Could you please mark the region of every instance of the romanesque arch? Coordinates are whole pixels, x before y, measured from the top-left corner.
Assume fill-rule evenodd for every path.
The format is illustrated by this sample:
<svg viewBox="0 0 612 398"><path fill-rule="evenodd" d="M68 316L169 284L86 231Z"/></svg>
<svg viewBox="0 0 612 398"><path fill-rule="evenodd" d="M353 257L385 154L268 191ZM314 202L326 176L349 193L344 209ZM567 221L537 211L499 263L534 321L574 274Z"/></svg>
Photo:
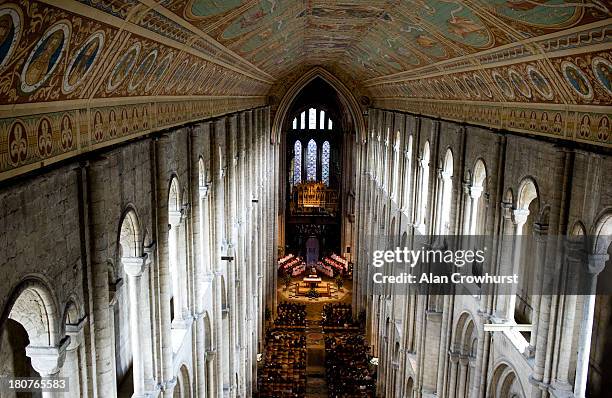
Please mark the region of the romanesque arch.
<svg viewBox="0 0 612 398"><path fill-rule="evenodd" d="M516 373L512 367L503 361L495 367L491 381L489 394L491 398L526 398L523 388L519 379L518 378Z"/></svg>

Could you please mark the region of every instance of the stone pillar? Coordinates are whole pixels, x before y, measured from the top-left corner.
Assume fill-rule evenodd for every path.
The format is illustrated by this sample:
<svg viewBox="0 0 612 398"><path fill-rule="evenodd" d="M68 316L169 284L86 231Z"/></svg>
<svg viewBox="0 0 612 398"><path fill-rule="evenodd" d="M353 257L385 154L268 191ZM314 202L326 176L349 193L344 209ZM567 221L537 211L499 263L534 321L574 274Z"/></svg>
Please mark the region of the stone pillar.
<svg viewBox="0 0 612 398"><path fill-rule="evenodd" d="M157 381L155 375L156 370L154 363L159 347L155 342L155 332L154 319L156 313L154 309L156 305L155 301L152 297L152 292L156 291L152 287L152 278L154 271L151 264L155 264L156 242L144 248L143 252L146 257L146 271L141 279L140 287L143 298L139 304L140 311L143 316L143 321L141 327L143 331L143 336L141 336L141 345L146 349L144 352L144 373L145 387L146 391L151 391L155 389Z"/></svg>
<svg viewBox="0 0 612 398"><path fill-rule="evenodd" d="M479 186L472 186L469 188L470 204L471 204L469 216L470 217L469 222L469 235L473 235L476 233L478 209L479 200L483 191L483 187Z"/></svg>
<svg viewBox="0 0 612 398"><path fill-rule="evenodd" d="M180 248L179 246L180 232L182 217L180 211L168 211L168 223L169 225L168 240L170 276L172 286L171 290L172 292L174 311L174 318L173 323L183 321L183 300L184 288L183 280L184 273L181 265L179 252Z"/></svg>
<svg viewBox="0 0 612 398"><path fill-rule="evenodd" d="M545 269L546 257L546 241L548 226L536 223L534 226L534 236L536 244L535 262L536 266L534 284L535 292L532 296L532 330L530 336L530 344L526 352L529 356L534 355L536 347L536 341L537 337L540 332L538 329L540 312L540 301L545 306L550 303L550 288L544 289L547 283L542 277L547 274ZM542 330L541 332L547 339L547 332L548 328L546 324L546 331ZM550 308L543 308L547 315L550 313ZM549 295L540 297L540 293L544 293ZM546 315L546 323L548 318Z"/></svg>
<svg viewBox="0 0 612 398"><path fill-rule="evenodd" d="M520 265L521 255L521 244L520 246L522 230L529 214L529 211L525 209L515 209L513 213L515 227L514 242L512 256L512 270L511 274L518 274ZM515 314L517 287L516 285L512 284L510 291L510 295L508 299L508 304L506 316L508 322L515 323L514 313Z"/></svg>
<svg viewBox="0 0 612 398"><path fill-rule="evenodd" d="M67 396L78 398L86 396L86 384L83 379L81 373L81 367L85 367L85 363L81 364L79 360L80 353L84 339L83 327L87 318L85 318L77 324L68 324L65 326L66 330L66 335L70 337L70 342L66 349L66 357L62 374L69 378L69 387L70 391Z"/></svg>
<svg viewBox="0 0 612 398"><path fill-rule="evenodd" d="M229 334L228 338L229 360L228 368L229 378L229 393L231 398L236 397L237 388L235 376L237 372L236 355L237 348L236 337L236 331L237 327L236 318L237 313L235 292L236 290L235 261L227 261L227 286L228 290L226 294L228 295L227 300L229 304L228 313Z"/></svg>
<svg viewBox="0 0 612 398"><path fill-rule="evenodd" d="M512 222L511 203L501 202L501 222L499 238L499 253L497 259L495 272L500 275L507 274L512 268L512 256L514 233L514 226ZM494 317L503 320L507 320L508 307L509 301L509 292L506 290L500 290L497 286L492 293L495 293L493 306L494 310Z"/></svg>
<svg viewBox="0 0 612 398"><path fill-rule="evenodd" d="M172 281L170 273L168 238L169 240L169 230L168 193L169 180L164 159L164 153L165 147L170 145L168 136L162 136L156 142L156 149L159 154L156 159L157 163L157 180L156 184L157 190L156 200L157 206L157 245L158 253L156 257L157 263L157 275L159 286L158 297L160 316L156 323L160 329L159 336L161 340L161 380L159 380L164 397L171 397L177 380L174 374L174 362L172 344L172 326L170 302Z"/></svg>
<svg viewBox="0 0 612 398"><path fill-rule="evenodd" d="M459 360L459 383L457 393L457 397L466 397L466 381L467 377L468 359L462 355Z"/></svg>
<svg viewBox="0 0 612 398"><path fill-rule="evenodd" d="M444 295L443 299L441 337L441 341L438 350L438 364L436 392L439 397L443 395L446 370L448 367L448 356L449 346L452 336L452 322L451 315L454 305L454 299L448 295Z"/></svg>
<svg viewBox="0 0 612 398"><path fill-rule="evenodd" d="M468 387L471 391L471 396L474 398L479 398L483 395L486 383L482 382L486 379L486 374L487 370L485 362L485 358L488 358L488 341L489 339L488 332L482 333L481 331L478 338L478 344L476 356L472 374L473 375L473 379ZM482 332L483 328L481 325L490 319L489 317L482 314L480 314L482 322L480 322L478 327Z"/></svg>
<svg viewBox="0 0 612 398"><path fill-rule="evenodd" d="M29 346L26 347L26 354L31 360L31 365L42 378L51 378L58 377L60 371L64 363L66 356L66 351L71 342L69 337L63 340L58 346L43 347ZM63 393L48 391L42 391L42 398L49 398L62 397Z"/></svg>
<svg viewBox="0 0 612 398"><path fill-rule="evenodd" d="M110 395L116 396L116 384L114 368L115 359L113 353L111 320L109 316L109 303L110 299L108 269L108 255L107 223L109 219L107 206L105 201L106 191L110 183L109 169L110 169L108 158L101 158L91 161L88 170L88 193L90 213L91 245L90 253L91 257L93 305L93 315L90 319L91 327L94 333L95 355L95 367L96 375L94 396L102 397Z"/></svg>
<svg viewBox="0 0 612 398"><path fill-rule="evenodd" d="M594 255L589 255L587 261L587 289L592 293L584 296L584 305L582 313L582 320L578 343L578 352L576 370L576 374L574 390L575 398L585 398L591 343L592 331L594 319L594 312L596 296L597 275L603 270L609 257L607 254L596 254Z"/></svg>
<svg viewBox="0 0 612 398"><path fill-rule="evenodd" d="M207 384L207 388L206 393L208 398L215 398L223 396L219 395L219 388L216 387L216 381L220 378L215 376L215 374L217 367L215 364L216 351L207 351L205 356L206 366Z"/></svg>
<svg viewBox="0 0 612 398"><path fill-rule="evenodd" d="M463 196L464 200L463 205L463 222L462 229L465 236L469 235L471 231L471 212L472 208L470 190L469 184L464 182L463 185L463 191L464 195Z"/></svg>
<svg viewBox="0 0 612 398"><path fill-rule="evenodd" d="M562 309L563 317L563 321L560 334L558 365L556 376L553 386L554 390L564 391L568 393L572 393L572 387L569 381L569 368L572 352L572 340L574 329L574 324L577 301L577 294L568 288L564 297L564 305ZM568 249L566 255L567 262L566 273L566 284L575 284L574 278L576 277L575 270L581 269L584 265L586 261L586 253L584 250L584 244L582 241L576 242L568 241L566 245Z"/></svg>
<svg viewBox="0 0 612 398"><path fill-rule="evenodd" d="M128 279L129 309L130 339L132 351L132 364L134 392L132 398L145 398L144 370L143 349L140 344L142 333L141 329L142 319L142 315L139 307L140 297L140 287L141 277L146 267L146 257L124 257L121 261Z"/></svg>
<svg viewBox="0 0 612 398"><path fill-rule="evenodd" d="M425 159L419 159L419 174L420 174L418 191L420 195L417 212L417 228L423 235L428 232L424 230L426 223L425 225L425 221L427 214L422 210L426 207L428 198L428 189L429 183L425 188L425 182L428 177L429 171L428 172L429 166Z"/></svg>
<svg viewBox="0 0 612 398"><path fill-rule="evenodd" d="M437 177L436 182L434 212L434 229L433 227L434 234L442 235L444 218L443 220L443 202L444 198L445 186L448 182L447 183L446 177L450 178L450 174L443 171L443 169L437 168L436 173Z"/></svg>
<svg viewBox="0 0 612 398"><path fill-rule="evenodd" d="M195 348L196 352L194 357L195 367L195 373L196 375L193 390L196 397L207 396L207 384L209 383L206 376L207 368L206 357L205 338L204 313L197 313L195 316Z"/></svg>
<svg viewBox="0 0 612 398"><path fill-rule="evenodd" d="M217 392L210 397L223 397L223 365L222 363L223 341L227 336L223 335L222 305L221 280L222 275L221 271L216 270L214 274L213 301L213 314L214 312L212 323L214 331L213 333L215 338L215 352L220 354L217 359L213 362L215 368L213 373L215 376L215 380L214 385ZM220 261L215 262L220 264Z"/></svg>
<svg viewBox="0 0 612 398"><path fill-rule="evenodd" d="M450 371L448 392L448 398L455 398L456 393L457 375L457 370L459 359L458 355L455 353L450 353L450 364L449 371Z"/></svg>

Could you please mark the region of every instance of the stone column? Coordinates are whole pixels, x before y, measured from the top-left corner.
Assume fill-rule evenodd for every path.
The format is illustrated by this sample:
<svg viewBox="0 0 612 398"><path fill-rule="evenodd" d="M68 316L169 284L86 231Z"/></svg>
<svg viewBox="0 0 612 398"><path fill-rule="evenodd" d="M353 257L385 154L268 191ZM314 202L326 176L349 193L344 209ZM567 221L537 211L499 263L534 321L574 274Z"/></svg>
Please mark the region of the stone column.
<svg viewBox="0 0 612 398"><path fill-rule="evenodd" d="M206 398L217 398L223 395L218 395L218 388L216 388L216 380L218 379L215 375L216 367L215 363L216 351L210 350L205 353L206 379L207 379L206 388Z"/></svg>
<svg viewBox="0 0 612 398"><path fill-rule="evenodd" d="M173 323L183 320L183 300L184 288L183 280L184 274L182 265L180 259L179 251L181 250L179 243L180 235L180 230L182 222L181 211L168 211L169 231L168 236L170 276L172 285L172 289L171 287L174 306L174 318Z"/></svg>
<svg viewBox="0 0 612 398"><path fill-rule="evenodd" d="M170 302L172 287L172 277L170 273L169 247L168 242L169 236L168 187L169 179L164 158L165 147L170 145L168 136L162 136L156 142L156 150L159 154L156 159L157 179L156 185L157 189L156 201L157 205L157 245L156 267L159 286L158 294L159 310L160 315L157 324L160 329L159 335L161 346L161 356L160 360L161 374L160 386L164 397L171 397L177 380L174 374L174 356L172 346L172 326Z"/></svg>
<svg viewBox="0 0 612 398"><path fill-rule="evenodd" d="M449 371L450 371L448 392L448 398L455 398L456 392L457 374L457 370L459 359L458 355L455 353L450 353L450 362Z"/></svg>
<svg viewBox="0 0 612 398"><path fill-rule="evenodd" d="M195 382L193 388L194 393L196 397L203 396L207 396L207 380L206 373L207 369L206 362L205 334L204 317L204 313L197 313L195 316L195 349L196 351L194 360L195 366Z"/></svg>
<svg viewBox="0 0 612 398"><path fill-rule="evenodd" d="M91 161L88 170L88 193L90 214L91 246L90 250L92 274L93 313L90 322L94 334L95 356L95 369L96 375L94 396L102 397L110 395L116 395L116 384L114 368L115 359L113 353L111 320L109 316L109 303L110 299L108 269L108 243L107 234L108 211L105 200L106 194L110 181L109 170L110 168L108 158L100 158Z"/></svg>
<svg viewBox="0 0 612 398"><path fill-rule="evenodd" d="M66 395L77 398L87 395L84 391L87 388L81 377L81 366L85 367L85 364L80 364L79 357L84 338L83 327L87 318L85 318L77 324L68 324L65 326L66 330L66 335L70 337L70 342L66 349L66 357L63 372L64 375L69 378L69 386L70 392Z"/></svg>
<svg viewBox="0 0 612 398"><path fill-rule="evenodd" d="M472 208L470 191L470 187L468 183L464 182L463 185L463 191L464 195L463 196L464 200L463 205L463 226L462 224L463 235L469 235L471 230L471 212Z"/></svg>
<svg viewBox="0 0 612 398"><path fill-rule="evenodd" d="M572 387L569 381L569 368L572 352L572 340L574 329L574 324L577 301L577 292L570 290L572 288L566 288L564 299L564 304L562 311L564 315L560 333L558 365L556 376L553 386L554 390L564 391L568 393L572 393ZM566 284L575 284L574 279L577 275L575 271L583 268L587 258L583 242L568 241L566 244L567 250L566 257L567 261L566 274Z"/></svg>
<svg viewBox="0 0 612 398"><path fill-rule="evenodd" d="M215 352L221 354L223 349L223 339L227 337L223 335L222 303L221 282L222 272L217 270L214 272L213 303L213 318L212 323L214 331L213 333L215 338ZM214 367L214 372L210 372L215 376L215 380L214 385L217 392L210 397L223 397L223 368L222 359L223 355L219 355L218 360L213 361Z"/></svg>
<svg viewBox="0 0 612 398"><path fill-rule="evenodd" d="M66 351L70 343L70 337L63 339L59 346L40 347L32 346L26 346L26 354L31 360L31 365L42 378L57 378L66 358ZM42 391L42 398L49 398L62 397L63 393L48 391Z"/></svg>
<svg viewBox="0 0 612 398"><path fill-rule="evenodd" d="M512 222L511 215L512 203L501 202L501 222L499 238L499 252L497 257L494 271L499 275L503 275L512 269L512 256L514 232L514 226ZM506 290L501 290L497 287L493 289L494 299L493 307L494 309L494 317L503 320L507 320L506 318L508 311L507 307L509 302L508 297L510 293Z"/></svg>
<svg viewBox="0 0 612 398"><path fill-rule="evenodd" d="M142 319L142 315L139 307L140 297L140 287L141 277L146 267L146 257L124 257L121 261L128 279L129 310L130 337L132 352L132 363L134 392L132 398L144 398L145 394L144 373L143 348L140 344L142 333L141 329Z"/></svg>
<svg viewBox="0 0 612 398"><path fill-rule="evenodd" d="M143 298L139 304L140 311L143 315L143 321L141 327L143 334L141 338L141 345L146 348L144 359L144 373L145 387L146 391L153 391L156 387L157 381L155 375L155 359L157 355L159 347L155 342L155 338L154 334L157 327L154 324L156 303L152 295L155 290L152 287L154 282L152 282L154 271L151 264L156 264L155 258L156 250L156 242L144 248L143 252L146 259L147 270L141 278L141 283L140 287Z"/></svg>
<svg viewBox="0 0 612 398"><path fill-rule="evenodd" d="M470 217L469 222L469 235L474 235L476 232L476 228L478 209L479 200L483 191L483 187L479 186L472 186L469 188L470 204L471 204L469 216Z"/></svg>
<svg viewBox="0 0 612 398"><path fill-rule="evenodd" d="M584 305L582 313L582 319L580 332L578 342L578 352L576 370L576 374L574 390L575 398L585 398L586 387L591 345L592 329L593 327L596 296L597 275L603 270L609 257L607 254L596 254L588 256L586 273L587 281L586 288L592 293L584 296Z"/></svg>
<svg viewBox="0 0 612 398"><path fill-rule="evenodd" d="M461 356L459 360L459 384L457 392L457 397L466 397L466 382L467 376L468 360L465 356Z"/></svg>
<svg viewBox="0 0 612 398"><path fill-rule="evenodd" d="M238 367L236 363L236 350L237 352L236 333L237 326L236 319L237 312L236 303L236 287L235 262L230 260L231 261L227 261L227 289L228 313L229 336L228 337L229 361L228 365L229 381L229 393L231 398L236 397L237 388L235 375L237 372Z"/></svg>
<svg viewBox="0 0 612 398"><path fill-rule="evenodd" d="M520 265L521 255L521 244L520 246L522 230L529 214L529 211L525 209L517 209L513 211L515 228L514 241L512 256L512 270L511 274L518 274ZM514 319L516 303L517 285L512 284L510 291L510 296L508 299L508 306L506 315L508 322L515 323L515 317Z"/></svg>
<svg viewBox="0 0 612 398"><path fill-rule="evenodd" d="M434 229L433 227L434 234L441 235L443 230L443 205L445 186L447 183L446 177L450 177L449 173L444 172L443 169L438 168L436 171L437 178L436 181L435 198L434 211L435 214L433 218L434 220Z"/></svg>
<svg viewBox="0 0 612 398"><path fill-rule="evenodd" d="M543 276L546 275L545 265L546 259L546 239L548 228L548 226L536 223L534 226L534 236L536 243L535 263L536 265L534 285L535 289L535 292L532 296L532 330L530 336L530 344L526 353L530 356L534 355L536 347L536 340L539 333L538 328L539 325L540 301L550 302L550 298L546 299L543 296L540 300L540 293L544 293L546 282L543 280ZM550 309L543 308L548 315ZM543 335L547 338L547 333L542 331ZM546 289L549 295L550 293L550 289ZM546 332L548 329L546 326Z"/></svg>
<svg viewBox="0 0 612 398"><path fill-rule="evenodd" d="M419 159L419 163L420 181L418 189L420 195L417 212L418 219L417 224L417 229L425 235L428 231L424 231L425 225L425 221L427 214L421 210L427 205L429 183L425 189L425 181L428 177L429 171L428 172L429 167L428 163L423 159Z"/></svg>

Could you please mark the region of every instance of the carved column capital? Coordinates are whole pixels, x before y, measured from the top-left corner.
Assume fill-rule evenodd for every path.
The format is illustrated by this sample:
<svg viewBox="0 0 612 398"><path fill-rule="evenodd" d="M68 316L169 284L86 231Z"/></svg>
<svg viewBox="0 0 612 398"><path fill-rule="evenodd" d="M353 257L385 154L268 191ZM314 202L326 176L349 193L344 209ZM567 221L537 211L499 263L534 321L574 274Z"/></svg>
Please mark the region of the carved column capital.
<svg viewBox="0 0 612 398"><path fill-rule="evenodd" d="M609 254L590 254L587 258L587 272L595 276L602 272L609 258Z"/></svg>
<svg viewBox="0 0 612 398"><path fill-rule="evenodd" d="M137 278L141 277L146 268L149 263L147 260L147 255L140 257L122 257L121 262L123 266L125 272L129 277L133 277Z"/></svg>
<svg viewBox="0 0 612 398"><path fill-rule="evenodd" d="M67 336L58 346L40 347L30 345L26 347L26 354L31 360L32 367L43 377L55 375L60 371L64 363L67 349L70 344L71 337Z"/></svg>
<svg viewBox="0 0 612 398"><path fill-rule="evenodd" d="M512 213L514 222L517 226L521 226L525 224L529 215L529 210L525 209L515 209Z"/></svg>

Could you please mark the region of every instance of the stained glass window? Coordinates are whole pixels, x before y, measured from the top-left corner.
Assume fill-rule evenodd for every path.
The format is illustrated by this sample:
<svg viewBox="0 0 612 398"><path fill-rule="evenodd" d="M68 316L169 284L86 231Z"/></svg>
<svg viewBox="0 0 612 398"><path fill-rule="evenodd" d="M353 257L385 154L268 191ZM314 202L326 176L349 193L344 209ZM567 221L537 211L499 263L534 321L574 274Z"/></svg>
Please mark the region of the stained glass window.
<svg viewBox="0 0 612 398"><path fill-rule="evenodd" d="M294 118L293 123L293 129L297 129L297 118L298 117Z"/></svg>
<svg viewBox="0 0 612 398"><path fill-rule="evenodd" d="M332 121L330 118L329 121L328 130L332 130L333 124L332 125Z"/></svg>
<svg viewBox="0 0 612 398"><path fill-rule="evenodd" d="M324 130L325 128L325 111L323 110L320 111L320 116L319 129Z"/></svg>
<svg viewBox="0 0 612 398"><path fill-rule="evenodd" d="M311 129L316 129L316 111L314 108L310 108L309 111L309 117L308 128Z"/></svg>
<svg viewBox="0 0 612 398"><path fill-rule="evenodd" d="M316 181L316 169L317 147L316 142L312 139L308 142L307 151L307 166L306 170L307 174L306 181Z"/></svg>
<svg viewBox="0 0 612 398"><path fill-rule="evenodd" d="M325 141L322 146L322 179L323 183L327 186L329 186L330 181L329 177L330 159L330 143L327 141Z"/></svg>
<svg viewBox="0 0 612 398"><path fill-rule="evenodd" d="M304 110L301 114L301 124L300 128L303 129L307 128L306 127L306 123L305 120L306 116L306 112Z"/></svg>
<svg viewBox="0 0 612 398"><path fill-rule="evenodd" d="M302 165L301 161L302 157L302 146L299 140L294 143L294 164L293 173L294 171L293 180L293 184L296 185L301 183L301 171Z"/></svg>

